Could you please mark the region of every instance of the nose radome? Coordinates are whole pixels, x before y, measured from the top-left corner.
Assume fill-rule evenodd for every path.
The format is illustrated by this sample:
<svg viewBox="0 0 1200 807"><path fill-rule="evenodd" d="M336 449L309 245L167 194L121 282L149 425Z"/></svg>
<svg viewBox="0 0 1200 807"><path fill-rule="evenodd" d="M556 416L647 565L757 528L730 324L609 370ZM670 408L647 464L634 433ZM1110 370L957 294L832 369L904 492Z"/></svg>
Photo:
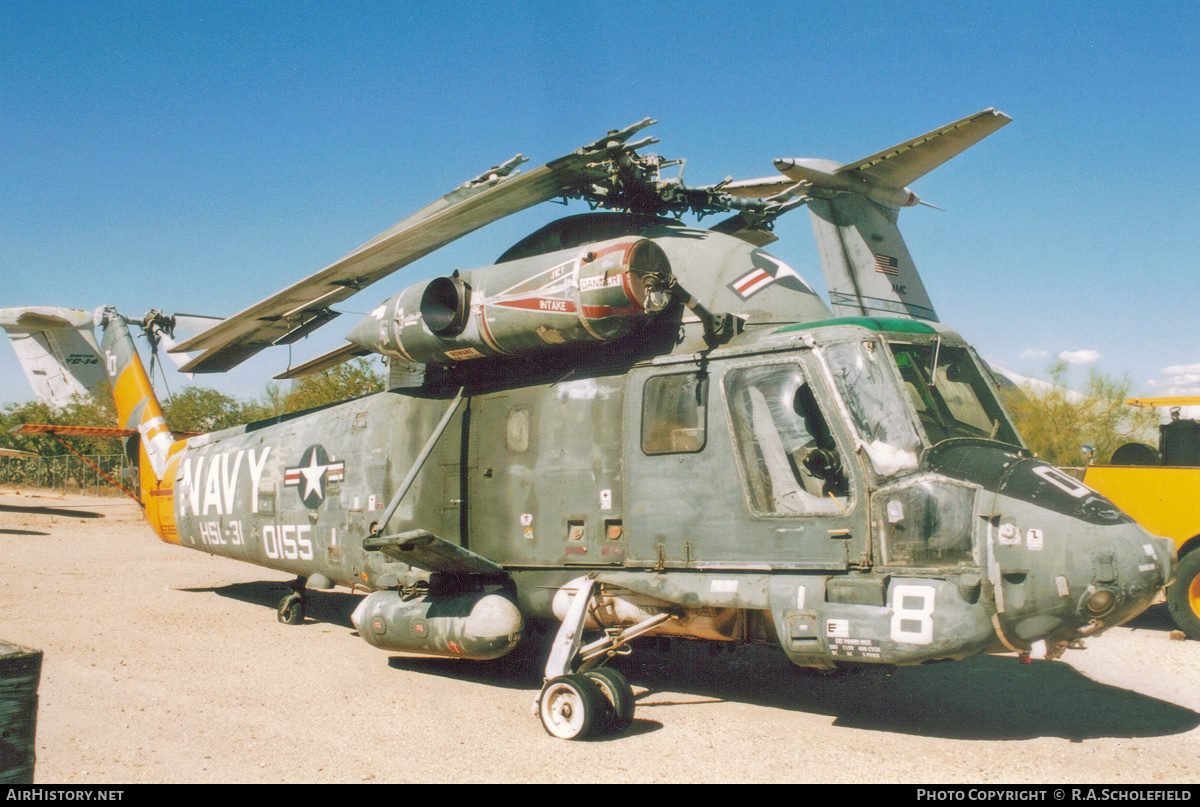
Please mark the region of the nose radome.
<svg viewBox="0 0 1200 807"><path fill-rule="evenodd" d="M1174 554L1171 542L1151 535L1131 521L1103 526L1061 516L1053 520L1048 513L1025 512L1026 517L1046 524L1047 530L1032 529L1016 535L1001 524L997 534L994 571L997 617L1010 646L1023 651L1041 641L1061 648L1082 637L1093 636L1133 618L1146 608L1174 573Z"/></svg>
<svg viewBox="0 0 1200 807"><path fill-rule="evenodd" d="M1100 534L1090 540L1082 536L1077 547L1072 547L1078 558L1074 564L1075 578L1072 582L1076 629L1082 635L1094 635L1108 628L1125 623L1145 610L1172 577L1175 561L1173 543L1151 535L1135 523L1126 523L1094 531Z"/></svg>

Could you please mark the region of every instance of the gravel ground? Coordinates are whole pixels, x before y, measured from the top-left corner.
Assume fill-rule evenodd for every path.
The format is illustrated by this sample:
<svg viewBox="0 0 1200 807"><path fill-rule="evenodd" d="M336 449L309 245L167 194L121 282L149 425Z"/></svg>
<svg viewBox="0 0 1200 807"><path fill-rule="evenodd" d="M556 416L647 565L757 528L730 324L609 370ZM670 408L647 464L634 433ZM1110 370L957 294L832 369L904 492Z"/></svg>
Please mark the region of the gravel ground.
<svg viewBox="0 0 1200 807"><path fill-rule="evenodd" d="M281 626L273 613L288 577L279 573L159 543L130 501L114 498L51 498L0 492L0 505L73 506L96 517L0 512L0 639L44 650L37 735L37 783L88 784L159 782L655 782L1154 783L1200 783L1200 642L1171 640L1172 627L1162 605L1055 661L1022 665L1009 656L889 671L874 669L826 678L793 667L772 648L746 647L713 655L703 646L677 642L669 652L641 651L619 663L638 693L637 719L626 734L573 744L548 737L531 713L545 656L537 641L496 662L480 663L389 655L358 639L348 619L361 594L315 592L304 626Z"/></svg>

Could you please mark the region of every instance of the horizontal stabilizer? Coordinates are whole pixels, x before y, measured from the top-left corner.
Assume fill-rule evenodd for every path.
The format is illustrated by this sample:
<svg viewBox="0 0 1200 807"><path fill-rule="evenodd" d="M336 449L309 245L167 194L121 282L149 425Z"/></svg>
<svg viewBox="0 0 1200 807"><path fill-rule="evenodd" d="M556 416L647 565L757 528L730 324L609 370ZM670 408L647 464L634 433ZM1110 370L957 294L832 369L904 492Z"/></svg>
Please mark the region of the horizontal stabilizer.
<svg viewBox="0 0 1200 807"><path fill-rule="evenodd" d="M950 159L1010 122L1010 117L993 109L988 109L837 169L838 174L856 172L865 176L874 184L894 188L902 188Z"/></svg>
<svg viewBox="0 0 1200 807"><path fill-rule="evenodd" d="M365 539L362 547L369 551L379 551L394 560L419 568L435 572L446 572L458 574L504 574L503 567L462 547L444 540L424 530L416 530L394 535Z"/></svg>
<svg viewBox="0 0 1200 807"><path fill-rule="evenodd" d="M6 330L17 357L37 398L51 407L60 408L67 405L76 396L102 395L108 386L108 376L93 333L94 322L92 312L58 307L21 307L0 309L0 326Z"/></svg>
<svg viewBox="0 0 1200 807"><path fill-rule="evenodd" d="M993 109L987 109L849 164L842 164L831 160L810 158L781 158L774 161L775 168L783 175L723 183L722 190L730 195L746 198L768 198L777 194L831 198L848 193L862 196L885 208L893 210L924 203L905 186L1012 121L1008 116Z"/></svg>
<svg viewBox="0 0 1200 807"><path fill-rule="evenodd" d="M755 198L781 191L785 182L797 183L787 192L806 195L832 308L839 316L886 316L938 321L932 303L896 223L899 209L923 203L907 185L1012 121L1007 115L990 108L849 164L814 158L777 159L774 166L786 178L765 178L725 184L728 193Z"/></svg>

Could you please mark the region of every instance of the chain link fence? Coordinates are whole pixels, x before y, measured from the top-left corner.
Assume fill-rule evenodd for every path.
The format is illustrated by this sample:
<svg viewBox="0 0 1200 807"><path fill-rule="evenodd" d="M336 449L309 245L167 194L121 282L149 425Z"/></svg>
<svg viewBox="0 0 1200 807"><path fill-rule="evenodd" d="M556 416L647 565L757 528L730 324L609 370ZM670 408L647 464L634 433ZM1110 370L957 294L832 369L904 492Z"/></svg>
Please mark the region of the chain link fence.
<svg viewBox="0 0 1200 807"><path fill-rule="evenodd" d="M11 487L50 489L59 491L95 495L123 495L120 490L113 486L102 474L78 456L70 453L46 457L32 458L20 458L8 457L0 458L0 485ZM123 453L85 455L87 460L104 471L130 490L138 490L138 469Z"/></svg>

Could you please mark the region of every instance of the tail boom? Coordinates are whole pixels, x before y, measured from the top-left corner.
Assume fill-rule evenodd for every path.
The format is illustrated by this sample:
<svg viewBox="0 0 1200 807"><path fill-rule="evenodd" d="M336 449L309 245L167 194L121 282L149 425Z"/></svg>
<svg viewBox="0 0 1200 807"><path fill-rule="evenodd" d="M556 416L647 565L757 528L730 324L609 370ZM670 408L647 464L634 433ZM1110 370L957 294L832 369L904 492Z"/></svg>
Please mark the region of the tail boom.
<svg viewBox="0 0 1200 807"><path fill-rule="evenodd" d="M176 440L168 428L162 410L124 318L113 309L107 308L101 312L100 323L103 333L101 348L112 387L119 427L138 432L137 453L139 468L141 501L148 520L162 539L170 543L179 543L173 511L173 492L175 468L187 440Z"/></svg>

